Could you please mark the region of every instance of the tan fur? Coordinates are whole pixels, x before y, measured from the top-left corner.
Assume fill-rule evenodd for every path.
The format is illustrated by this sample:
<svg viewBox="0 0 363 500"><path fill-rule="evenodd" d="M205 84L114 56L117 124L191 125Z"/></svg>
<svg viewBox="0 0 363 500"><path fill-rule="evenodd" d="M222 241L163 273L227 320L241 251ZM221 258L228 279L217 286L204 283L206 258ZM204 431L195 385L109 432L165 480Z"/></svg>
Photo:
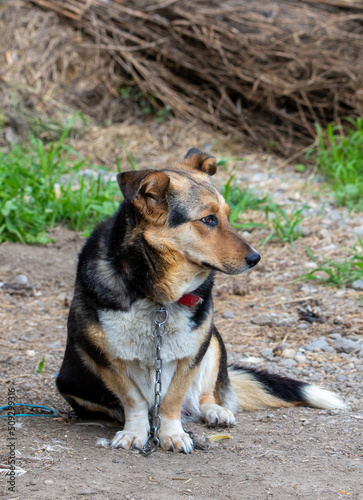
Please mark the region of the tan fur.
<svg viewBox="0 0 363 500"><path fill-rule="evenodd" d="M243 409L249 411L271 407L286 407L297 406L299 403L285 401L268 393L265 388L248 373L240 373L232 369L228 371L232 386L236 393L240 404Z"/></svg>

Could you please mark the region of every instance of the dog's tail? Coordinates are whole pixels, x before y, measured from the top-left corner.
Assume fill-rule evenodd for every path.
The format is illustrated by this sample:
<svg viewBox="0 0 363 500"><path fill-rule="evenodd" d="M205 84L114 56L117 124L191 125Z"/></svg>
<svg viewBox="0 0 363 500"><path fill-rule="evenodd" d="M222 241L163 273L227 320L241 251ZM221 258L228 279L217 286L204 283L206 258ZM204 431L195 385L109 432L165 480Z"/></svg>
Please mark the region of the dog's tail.
<svg viewBox="0 0 363 500"><path fill-rule="evenodd" d="M333 408L342 409L346 408L345 403L334 393L314 385L262 371L256 370L252 368L244 368L234 365L228 368L229 375L232 386L237 396L240 406L245 410L253 410L271 407L286 407L303 405L321 408Z"/></svg>

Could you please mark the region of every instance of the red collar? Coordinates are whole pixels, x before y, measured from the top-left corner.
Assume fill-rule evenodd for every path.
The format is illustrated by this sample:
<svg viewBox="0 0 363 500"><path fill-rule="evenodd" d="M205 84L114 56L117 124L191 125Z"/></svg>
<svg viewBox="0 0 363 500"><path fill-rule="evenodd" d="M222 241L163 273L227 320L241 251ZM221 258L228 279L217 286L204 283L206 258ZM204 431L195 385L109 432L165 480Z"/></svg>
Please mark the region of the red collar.
<svg viewBox="0 0 363 500"><path fill-rule="evenodd" d="M204 301L203 300L201 297L191 294L184 294L177 302L188 307L192 307L196 305L200 304Z"/></svg>

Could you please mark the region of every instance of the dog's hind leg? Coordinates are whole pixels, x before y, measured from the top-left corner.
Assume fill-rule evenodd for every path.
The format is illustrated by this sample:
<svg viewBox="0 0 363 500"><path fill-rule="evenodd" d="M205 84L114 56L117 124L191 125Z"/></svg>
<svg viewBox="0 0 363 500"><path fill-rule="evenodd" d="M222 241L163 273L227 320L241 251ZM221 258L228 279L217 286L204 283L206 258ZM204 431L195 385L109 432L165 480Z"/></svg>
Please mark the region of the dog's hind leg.
<svg viewBox="0 0 363 500"><path fill-rule="evenodd" d="M213 335L208 350L202 362L200 371L201 387L201 394L199 398L200 411L202 420L209 426L226 426L235 424L235 418L233 412L235 408L234 400L231 405L230 403L225 396L223 401L218 395L222 392L220 386L223 385L224 389L223 393L226 397L229 387L228 375L224 373L224 363L220 361L225 359L217 338Z"/></svg>

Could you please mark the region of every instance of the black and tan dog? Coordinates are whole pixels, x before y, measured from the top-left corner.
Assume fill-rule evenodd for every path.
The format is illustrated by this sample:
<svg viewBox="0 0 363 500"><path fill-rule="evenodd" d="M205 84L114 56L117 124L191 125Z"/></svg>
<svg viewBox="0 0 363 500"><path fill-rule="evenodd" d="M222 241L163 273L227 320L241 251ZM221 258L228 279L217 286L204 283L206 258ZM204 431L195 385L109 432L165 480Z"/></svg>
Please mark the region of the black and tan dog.
<svg viewBox="0 0 363 500"><path fill-rule="evenodd" d="M74 296L69 314L67 348L57 381L59 390L79 416L93 419L105 414L123 423L123 430L118 431L112 441L102 440L100 444L128 449L143 448L148 439L149 411L154 405L155 356L154 337L155 332L154 311L163 305L170 315L163 328L162 358L163 362L160 444L163 449L191 452L193 448L191 437L182 429L181 416L203 421L210 425L234 425L234 413L239 406L248 410L266 407L292 406L302 404L325 408L344 408L344 403L334 394L315 386L247 368L227 367L226 352L223 342L213 323L212 288L215 271L230 274L242 273L259 263L260 256L230 225L228 219L230 210L223 198L210 183L210 176L216 172L216 160L193 147L181 163L173 167L157 170L124 172L116 176L125 200L113 217L97 226L80 254Z"/></svg>

